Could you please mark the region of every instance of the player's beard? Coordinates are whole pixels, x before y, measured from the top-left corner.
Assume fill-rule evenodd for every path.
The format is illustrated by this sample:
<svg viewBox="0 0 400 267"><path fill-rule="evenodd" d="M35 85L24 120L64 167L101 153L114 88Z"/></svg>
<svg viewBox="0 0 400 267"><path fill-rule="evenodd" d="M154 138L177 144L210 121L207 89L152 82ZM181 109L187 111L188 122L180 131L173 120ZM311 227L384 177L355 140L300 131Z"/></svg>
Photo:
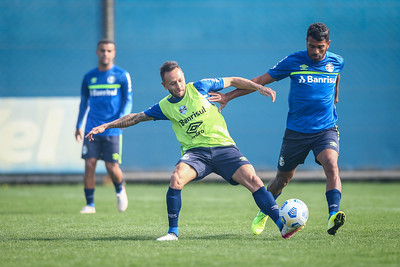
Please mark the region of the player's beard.
<svg viewBox="0 0 400 267"><path fill-rule="evenodd" d="M111 64L112 66L112 60L107 58L101 58L103 59L99 60L99 65L104 68L106 68L110 66Z"/></svg>
<svg viewBox="0 0 400 267"><path fill-rule="evenodd" d="M322 54L309 54L309 58L313 61L317 62L323 60L325 58L326 52L326 51Z"/></svg>

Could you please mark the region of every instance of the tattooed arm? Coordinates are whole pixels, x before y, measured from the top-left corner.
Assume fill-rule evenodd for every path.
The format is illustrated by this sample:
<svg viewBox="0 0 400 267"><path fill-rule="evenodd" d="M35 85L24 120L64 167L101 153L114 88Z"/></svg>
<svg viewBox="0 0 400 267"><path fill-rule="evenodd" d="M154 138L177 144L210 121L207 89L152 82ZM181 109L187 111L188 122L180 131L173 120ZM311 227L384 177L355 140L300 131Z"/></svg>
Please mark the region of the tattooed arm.
<svg viewBox="0 0 400 267"><path fill-rule="evenodd" d="M93 135L101 133L110 128L125 128L139 123L140 122L144 121L153 120L153 118L151 117L146 116L144 112L139 112L141 113L135 113L129 114L111 122L103 124L94 128L84 137L89 139L89 141L93 141L94 140Z"/></svg>

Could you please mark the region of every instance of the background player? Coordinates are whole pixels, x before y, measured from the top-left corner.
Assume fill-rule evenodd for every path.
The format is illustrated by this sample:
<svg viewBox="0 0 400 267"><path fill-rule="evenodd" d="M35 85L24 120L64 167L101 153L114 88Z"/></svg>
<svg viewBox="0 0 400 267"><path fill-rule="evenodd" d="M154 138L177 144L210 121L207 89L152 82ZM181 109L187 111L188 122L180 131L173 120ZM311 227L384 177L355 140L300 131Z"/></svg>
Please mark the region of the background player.
<svg viewBox="0 0 400 267"><path fill-rule="evenodd" d="M181 190L189 181L202 179L210 173L214 172L220 175L228 182L233 185L242 184L251 192L257 205L264 213L269 215L277 225L283 238L288 238L298 230L283 225L279 218L278 207L271 193L267 191L261 179L257 176L253 167L250 163L240 152L230 136L224 119L217 107L208 101L207 96L210 90L219 90L231 86L253 90L258 90L261 94L272 97L273 102L275 98L275 92L271 89L242 78L236 77L213 79L206 79L193 83L186 84L184 73L175 61L164 62L160 69L163 87L168 90L170 94L145 112L130 114L118 120L95 127L85 136L93 141L93 135L101 133L106 129L120 127L128 127L143 121L154 120L170 120L177 138L181 145L183 155L177 164L171 177L170 184L166 197L169 225L168 234L156 240L161 241L178 240L178 220L181 207Z"/></svg>
<svg viewBox="0 0 400 267"><path fill-rule="evenodd" d="M287 127L283 140L278 165L278 170L276 176L269 184L267 189L274 195L275 199L281 194L283 188L289 183L295 172L298 165L303 163L311 149L314 154L316 162L322 165L327 178L326 189L326 196L329 210L328 233L334 235L339 227L345 222L345 214L339 210L340 205L342 188L337 161L339 153L339 131L336 125L337 117L335 105L338 101L338 87L340 76L339 72L343 69L344 61L342 57L326 50L330 47L329 28L320 22L309 25L306 38L307 50L294 53L284 58L266 73L252 80L257 83L263 85L289 77L291 78L291 83L289 97L289 110L287 120ZM252 91L238 89L225 94L211 93L210 101L218 101L221 105L220 110L233 98L247 94ZM261 234L265 226L267 216L261 211L253 221L252 230L254 234Z"/></svg>
<svg viewBox="0 0 400 267"><path fill-rule="evenodd" d="M85 129L85 135L95 126L112 121L130 113L132 109L132 94L131 79L129 73L113 64L116 52L114 42L110 40L100 40L98 43L96 53L98 57L98 67L88 72L83 79L81 89L81 99L75 135L77 141L80 142L83 137L81 128L84 117L89 107ZM83 143L82 157L85 161L84 189L87 205L80 211L82 214L95 213L94 195L95 185L95 170L98 159L103 159L108 173L113 181L117 195L117 207L120 212L125 211L128 205L128 201L125 187L123 184L123 174L120 168L122 149L122 129L110 129L97 136L95 142L89 142L86 138Z"/></svg>

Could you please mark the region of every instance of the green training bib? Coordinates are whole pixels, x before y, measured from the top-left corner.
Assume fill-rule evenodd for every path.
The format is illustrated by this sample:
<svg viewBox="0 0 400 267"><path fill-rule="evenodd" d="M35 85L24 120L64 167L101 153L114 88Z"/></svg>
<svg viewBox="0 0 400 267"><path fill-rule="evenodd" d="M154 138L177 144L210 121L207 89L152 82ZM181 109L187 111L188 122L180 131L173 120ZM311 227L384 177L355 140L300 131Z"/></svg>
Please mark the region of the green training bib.
<svg viewBox="0 0 400 267"><path fill-rule="evenodd" d="M226 123L223 117L216 106L210 103L205 96L199 93L197 89L193 86L193 82L186 85L186 92L182 100L177 103L172 103L167 100L173 96L170 95L166 97L159 102L159 106L164 114L172 123L172 127L176 135L176 137L181 144L181 151L183 155L187 150L198 147L210 147L235 145L235 144L228 131Z"/></svg>

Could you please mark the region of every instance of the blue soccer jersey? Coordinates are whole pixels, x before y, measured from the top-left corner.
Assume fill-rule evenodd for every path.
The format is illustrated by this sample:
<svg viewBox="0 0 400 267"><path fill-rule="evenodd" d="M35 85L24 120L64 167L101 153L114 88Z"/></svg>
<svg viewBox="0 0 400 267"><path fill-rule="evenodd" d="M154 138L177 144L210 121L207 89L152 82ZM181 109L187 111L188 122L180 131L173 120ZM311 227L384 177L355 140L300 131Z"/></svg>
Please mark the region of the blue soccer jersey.
<svg viewBox="0 0 400 267"><path fill-rule="evenodd" d="M210 91L219 91L223 89L224 87L224 83L222 78L218 78L216 79L203 79L199 81L193 83L193 86L203 95L207 96ZM154 118L154 120L169 120L163 113L159 105L159 103L158 103L153 106L144 112L146 116ZM182 98L174 98L172 97L168 99L170 102L175 103L179 102Z"/></svg>
<svg viewBox="0 0 400 267"><path fill-rule="evenodd" d="M291 80L290 90L288 99L289 103L289 110L287 120L287 127L288 129L304 133L315 133L332 127L336 125L337 117L336 109L334 103L336 83L337 78L344 65L343 57L327 51L325 58L321 61L312 61L308 56L307 51L301 51L292 54L283 59L272 68L268 72L273 79L280 80L290 76Z"/></svg>
<svg viewBox="0 0 400 267"><path fill-rule="evenodd" d="M100 71L96 68L88 72L83 79L81 89L81 100L76 128L81 129L83 119L89 107L89 110L86 121L85 134L89 132L92 128L117 119L130 113L132 109L132 92L131 79L129 73L122 69L114 65L110 70L104 71ZM109 136L121 135L122 130L118 128L111 128L98 135Z"/></svg>

